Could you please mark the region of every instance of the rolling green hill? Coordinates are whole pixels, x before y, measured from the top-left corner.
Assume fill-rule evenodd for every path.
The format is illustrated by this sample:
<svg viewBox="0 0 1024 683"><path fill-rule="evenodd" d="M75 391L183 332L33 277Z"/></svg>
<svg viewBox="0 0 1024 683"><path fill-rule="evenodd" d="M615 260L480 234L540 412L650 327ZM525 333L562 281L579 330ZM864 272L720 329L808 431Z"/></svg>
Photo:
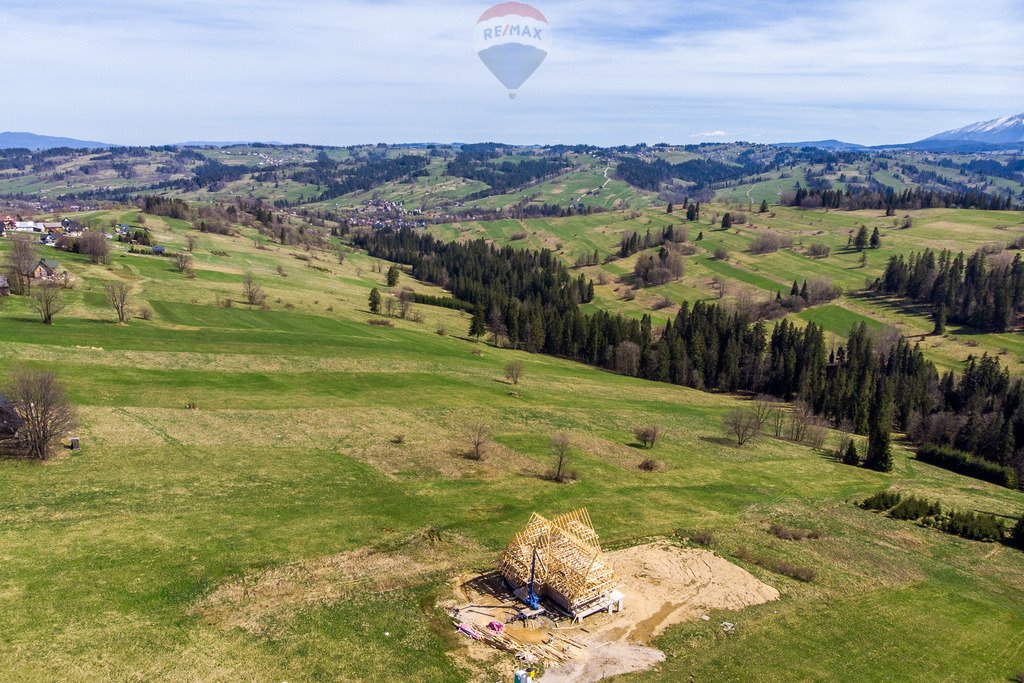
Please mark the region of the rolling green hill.
<svg viewBox="0 0 1024 683"><path fill-rule="evenodd" d="M197 232L184 221L145 215L153 240L177 252L195 237L194 279L175 271L172 260L114 248L109 264L93 264L77 253L57 255L72 277L66 308L51 327L39 323L24 296L0 303L0 374L23 362L55 370L80 409L83 449L45 464L0 461L0 589L7 617L0 621L0 668L16 679L67 679L494 680L502 657L469 659L440 607L455 574L490 567L497 553L534 510L552 513L588 506L605 545L617 548L660 536L684 545L697 529L712 532L711 548L781 590L781 601L674 627L655 642L669 657L659 668L624 680L740 679L745 680L1006 680L1024 667L1017 642L1024 627L1024 554L1009 547L973 542L856 508L854 501L892 487L1012 521L1024 513L1024 495L925 465L898 444L894 472L882 474L840 464L830 455L840 436L831 432L823 450L766 437L740 449L721 436L721 418L747 399L634 379L546 356L527 354L468 340L468 313L416 304L423 321L390 319L391 326L370 325L367 297L374 286L388 296L383 263L350 249L340 264L331 242L281 245L239 223L236 237ZM845 289L843 297L792 317L818 323L840 338L859 320L911 335L930 331L926 317L858 291L891 254L929 246L965 249L1010 240L1024 230L1021 213L944 210L912 211L913 227L900 231L880 211L832 212L777 208L724 232L711 220L736 206L711 204L696 223L662 209L520 220L448 222L428 229L448 241L481 237L496 243L555 250L568 265L597 249L602 259L617 250L622 233L686 224L694 247L681 280L624 296L636 256L582 269L590 278L606 277L592 306L641 316L661 294L678 303L719 297L738 304L749 290L767 298L803 277L828 276ZM1024 357L1020 334L975 335L952 327L949 334L922 342L930 358L953 369L969 354L988 349L1019 373ZM553 432L570 435L579 482L562 486L545 479ZM131 285L134 309L153 313L120 326L105 301L104 284L118 279ZM845 247L849 231L863 224L883 228L883 241L863 269ZM801 582L738 559L744 550L817 570L814 582ZM481 421L495 429L495 444L482 462L467 460L468 428ZM747 253L752 240L770 228L793 236L794 246L766 256ZM72 215L98 226L140 220L135 207ZM782 541L766 531L773 522L820 530L823 538L802 542ZM250 271L267 294L265 309L240 303L242 279ZM634 426L660 424L665 435L652 452L633 446ZM502 377L511 359L525 363L524 382L513 388ZM439 297L446 292L402 275L398 284ZM811 259L805 249L818 241L834 248L827 259ZM664 465L655 473L637 467L649 457ZM717 625L726 618L739 625L727 638Z"/></svg>

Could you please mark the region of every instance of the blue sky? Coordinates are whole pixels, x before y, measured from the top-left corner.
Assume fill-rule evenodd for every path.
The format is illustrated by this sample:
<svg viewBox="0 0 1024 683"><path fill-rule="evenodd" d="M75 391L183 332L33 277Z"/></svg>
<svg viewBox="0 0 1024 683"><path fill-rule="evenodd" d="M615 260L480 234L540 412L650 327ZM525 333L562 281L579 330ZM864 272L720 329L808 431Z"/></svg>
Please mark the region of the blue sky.
<svg viewBox="0 0 1024 683"><path fill-rule="evenodd" d="M535 1L553 26L554 46L549 57L512 103L473 52L472 29L488 2L393 0L222 0L217 3L195 0L5 0L0 8L5 104L0 129L64 135L128 144L155 144L189 140L273 140L332 144L415 141L481 141L616 144L744 139L762 142L833 137L865 144L909 141L972 122L1024 111L1024 4L1018 0L976 0L970 4L940 0L859 0L691 2L578 0Z"/></svg>

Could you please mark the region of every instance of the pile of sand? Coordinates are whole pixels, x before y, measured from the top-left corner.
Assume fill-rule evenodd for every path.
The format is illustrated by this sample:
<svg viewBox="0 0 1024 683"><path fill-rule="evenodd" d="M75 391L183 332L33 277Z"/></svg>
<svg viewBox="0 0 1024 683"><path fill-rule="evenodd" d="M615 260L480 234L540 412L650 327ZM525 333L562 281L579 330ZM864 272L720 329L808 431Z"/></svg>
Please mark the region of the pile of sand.
<svg viewBox="0 0 1024 683"><path fill-rule="evenodd" d="M747 571L708 551L679 548L666 543L654 543L609 553L607 557L614 568L626 597L623 612L607 616L598 616L586 620L587 636L575 636L590 647L574 661L550 668L542 679L547 683L590 683L610 676L649 669L665 659L664 653L644 645L671 625L698 618L708 610L735 610L779 599L778 591L758 580Z"/></svg>

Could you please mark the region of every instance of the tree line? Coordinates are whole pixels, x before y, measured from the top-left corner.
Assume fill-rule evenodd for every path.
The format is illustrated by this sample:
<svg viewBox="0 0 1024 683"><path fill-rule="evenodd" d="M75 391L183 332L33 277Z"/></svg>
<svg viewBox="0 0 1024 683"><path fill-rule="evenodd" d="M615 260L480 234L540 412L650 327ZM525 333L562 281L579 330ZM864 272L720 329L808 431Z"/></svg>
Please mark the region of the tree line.
<svg viewBox="0 0 1024 683"><path fill-rule="evenodd" d="M762 393L797 403L840 428L870 437L864 465L884 470L891 467L889 445L891 429L903 430L922 443L949 445L1005 465L1017 459L1024 444L1024 386L993 358L970 359L959 379L951 372L941 375L919 348L903 338L878 338L862 323L852 330L845 345L829 348L824 329L812 322L802 329L784 318L769 331L765 323L712 303L684 304L675 318L656 331L648 315L639 320L601 311L586 315L578 305L587 301L593 284L572 276L549 250L536 251L492 246L482 240L449 244L405 228L355 234L354 242L373 256L409 265L416 278L445 287L457 298L474 306L469 334L531 352L539 352L583 362L623 374L707 390Z"/></svg>
<svg viewBox="0 0 1024 683"><path fill-rule="evenodd" d="M823 207L850 210L885 209L890 216L894 210L915 210L933 208L954 208L992 210L1011 210L1016 208L1011 195L991 194L978 190L970 189L962 192L928 190L916 188L896 192L890 187L879 189L834 189L798 188L790 201L790 205L811 208Z"/></svg>
<svg viewBox="0 0 1024 683"><path fill-rule="evenodd" d="M907 298L931 307L936 334L944 334L947 321L966 325L984 332L1004 332L1011 328L1024 309L1024 264L1019 253L1010 261L1003 260L992 263L984 250L979 250L966 259L962 252L954 256L949 249L936 253L929 248L920 253L914 252L905 257L901 254L890 257L882 277L876 281L873 288L879 292Z"/></svg>

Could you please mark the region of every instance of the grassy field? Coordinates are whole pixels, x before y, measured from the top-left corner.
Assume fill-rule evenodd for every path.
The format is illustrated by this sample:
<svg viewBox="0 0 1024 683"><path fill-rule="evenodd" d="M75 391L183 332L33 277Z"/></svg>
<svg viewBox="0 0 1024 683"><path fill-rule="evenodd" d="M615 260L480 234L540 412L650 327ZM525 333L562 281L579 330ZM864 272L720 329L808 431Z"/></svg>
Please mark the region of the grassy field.
<svg viewBox="0 0 1024 683"><path fill-rule="evenodd" d="M892 475L842 466L826 453L768 438L739 450L720 437L720 418L741 399L626 378L559 360L467 342L468 316L444 308L418 307L425 321L371 327L365 301L371 286L387 291L375 260L354 252L340 265L332 255L273 245L257 250L250 239L193 233L198 239L195 280L174 272L170 260L115 251L109 265L93 265L77 255L58 256L75 278L66 310L51 328L37 323L23 298L8 298L0 308L0 372L24 362L53 368L65 382L81 413L83 450L45 465L0 461L0 668L13 680L495 680L499 660L470 660L436 603L447 596L451 576L487 566L533 510L553 514L587 505L606 544L617 548L660 535L678 540L701 528L714 533L712 549L730 559L742 547L819 570L809 585L735 560L783 593L779 602L670 629L656 642L670 657L659 669L623 679L640 681L717 680L1005 680L1024 668L1024 552L968 541L859 510L851 501L891 486L1011 519L1024 513L1024 496L919 463L900 446ZM652 212L628 221L621 214L436 227L444 237L485 236L503 244L525 229L528 247L562 242L562 258L615 249L621 230L663 226L680 218ZM812 260L799 256L761 260L739 252L749 234L717 233L704 224L708 239L737 250L728 264L709 260L705 250L691 258L685 280L668 286L679 299L705 297L713 273L769 288ZM850 224L879 218L779 211L772 224L795 232L822 229L824 239L843 244ZM130 282L136 305L152 308L153 318L118 326L104 302L102 286L114 278ZM559 486L542 478L551 463L547 439L558 430L571 435L580 482ZM838 332L883 304L852 297L802 314ZM468 426L480 420L494 426L497 443L482 463L465 460ZM969 243L986 243L1008 217L971 215L971 229L950 228ZM268 293L268 311L237 304L244 272L252 271ZM951 217L936 213L906 232L908 245L939 239ZM171 250L185 245L186 225L148 215L146 223ZM766 531L775 522L822 530L822 540L783 542ZM632 427L654 422L666 433L652 453L634 447ZM524 383L515 389L502 380L502 367L513 358L525 362ZM616 297L608 284L599 300L636 313L641 306ZM135 221L135 212L92 214L93 221ZM838 254L817 267L844 269L857 257ZM637 467L648 456L665 463L664 471L646 474ZM886 252L873 255L866 273L878 273ZM716 625L726 618L739 626L729 638ZM442 293L403 276L400 285ZM629 263L603 267L621 275Z"/></svg>

